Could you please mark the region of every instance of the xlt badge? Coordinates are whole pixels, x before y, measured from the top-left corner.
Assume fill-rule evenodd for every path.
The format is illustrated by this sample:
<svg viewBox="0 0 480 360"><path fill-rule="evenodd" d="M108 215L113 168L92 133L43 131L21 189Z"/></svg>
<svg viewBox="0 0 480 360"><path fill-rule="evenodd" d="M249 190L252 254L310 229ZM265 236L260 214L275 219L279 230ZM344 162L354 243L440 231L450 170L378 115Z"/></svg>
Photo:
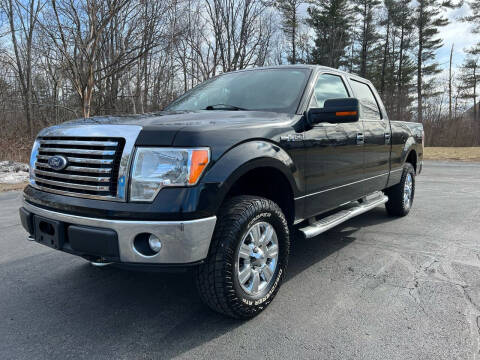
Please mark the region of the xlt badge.
<svg viewBox="0 0 480 360"><path fill-rule="evenodd" d="M280 137L280 141L286 141L290 142L299 141L303 141L304 139L304 135L303 133L301 134L291 134L283 136Z"/></svg>

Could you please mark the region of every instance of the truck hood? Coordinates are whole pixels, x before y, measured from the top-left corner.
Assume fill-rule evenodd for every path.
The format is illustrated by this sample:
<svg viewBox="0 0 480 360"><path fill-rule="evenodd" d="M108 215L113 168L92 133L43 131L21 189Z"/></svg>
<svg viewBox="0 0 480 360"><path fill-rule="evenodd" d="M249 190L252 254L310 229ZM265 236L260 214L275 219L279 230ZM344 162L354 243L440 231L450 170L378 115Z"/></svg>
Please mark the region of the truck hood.
<svg viewBox="0 0 480 360"><path fill-rule="evenodd" d="M104 131L108 132L108 125L133 125L141 129L136 140L136 146L177 146L182 147L204 146L212 148L212 157L215 158L234 145L250 139L258 139L265 138L270 139L279 138L281 134L292 130L292 124L299 119L298 115L277 113L273 112L205 110L190 112L163 112L139 115L101 116L70 121L49 129L59 133L68 128L74 128L81 133L82 126L89 127L98 127ZM109 133L97 135L109 136Z"/></svg>
<svg viewBox="0 0 480 360"><path fill-rule="evenodd" d="M271 112L255 111L234 111L212 110L201 110L203 111L161 112L137 115L99 116L88 118L77 119L63 123L58 127L66 126L103 125L133 125L140 126L146 130L180 130L186 127L198 127L198 126L211 128L220 126L223 127L242 127L247 124L256 125L275 122L280 122L291 121L295 115Z"/></svg>

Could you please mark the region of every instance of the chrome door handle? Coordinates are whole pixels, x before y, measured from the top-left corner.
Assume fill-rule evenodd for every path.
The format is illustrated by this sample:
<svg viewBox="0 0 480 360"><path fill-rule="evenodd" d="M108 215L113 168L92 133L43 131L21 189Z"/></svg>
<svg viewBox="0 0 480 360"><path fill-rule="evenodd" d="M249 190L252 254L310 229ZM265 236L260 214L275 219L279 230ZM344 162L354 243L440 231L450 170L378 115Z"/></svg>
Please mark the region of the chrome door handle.
<svg viewBox="0 0 480 360"><path fill-rule="evenodd" d="M356 141L358 145L363 144L364 144L364 134L362 133L357 133Z"/></svg>
<svg viewBox="0 0 480 360"><path fill-rule="evenodd" d="M390 143L391 135L390 133L385 133L385 144L389 144Z"/></svg>

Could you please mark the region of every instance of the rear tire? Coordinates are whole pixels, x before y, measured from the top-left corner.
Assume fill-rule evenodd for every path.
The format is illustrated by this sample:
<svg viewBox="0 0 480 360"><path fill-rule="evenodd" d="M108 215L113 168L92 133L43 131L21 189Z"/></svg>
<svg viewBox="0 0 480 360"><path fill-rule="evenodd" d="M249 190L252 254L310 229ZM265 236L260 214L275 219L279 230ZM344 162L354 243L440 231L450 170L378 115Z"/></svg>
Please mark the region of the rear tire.
<svg viewBox="0 0 480 360"><path fill-rule="evenodd" d="M266 308L274 298L279 289L287 268L290 243L288 224L279 206L270 200L264 198L251 196L238 196L227 201L220 211L208 256L204 263L197 268L197 288L202 299L212 310L235 318L246 319L254 317Z"/></svg>
<svg viewBox="0 0 480 360"><path fill-rule="evenodd" d="M415 170L411 163L405 163L400 183L385 190L385 193L389 199L385 205L388 214L392 216L397 216L401 217L405 216L409 213L413 203L415 192Z"/></svg>

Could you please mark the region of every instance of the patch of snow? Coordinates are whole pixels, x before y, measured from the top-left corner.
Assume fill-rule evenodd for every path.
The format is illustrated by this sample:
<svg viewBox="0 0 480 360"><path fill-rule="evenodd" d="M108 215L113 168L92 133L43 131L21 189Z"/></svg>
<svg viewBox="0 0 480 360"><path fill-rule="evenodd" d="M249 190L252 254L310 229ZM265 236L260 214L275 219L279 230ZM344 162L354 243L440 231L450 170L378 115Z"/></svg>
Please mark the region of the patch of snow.
<svg viewBox="0 0 480 360"><path fill-rule="evenodd" d="M27 164L11 161L0 161L0 183L14 184L18 183L22 183L28 181L29 177L29 167Z"/></svg>

